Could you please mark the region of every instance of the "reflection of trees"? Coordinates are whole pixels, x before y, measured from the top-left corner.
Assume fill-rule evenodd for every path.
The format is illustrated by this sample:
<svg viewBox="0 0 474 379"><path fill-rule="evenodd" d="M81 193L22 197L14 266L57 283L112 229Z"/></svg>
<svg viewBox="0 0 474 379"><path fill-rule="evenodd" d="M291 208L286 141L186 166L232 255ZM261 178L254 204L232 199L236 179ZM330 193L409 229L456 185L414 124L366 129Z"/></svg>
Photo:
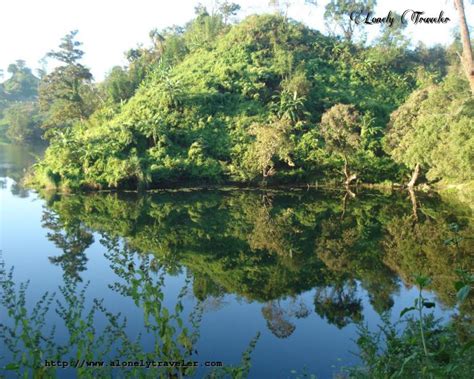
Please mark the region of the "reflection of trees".
<svg viewBox="0 0 474 379"><path fill-rule="evenodd" d="M29 191L23 187L22 183L25 175L28 170L34 163L36 161L37 157L42 155L45 148L44 146L24 146L5 144L0 148L0 162L3 162L0 166L0 177L7 177L15 181L11 187L11 191L13 195L21 197L28 197Z"/></svg>
<svg viewBox="0 0 474 379"><path fill-rule="evenodd" d="M348 199L351 198L355 198L356 196L350 189L350 187L346 185L345 188L345 193L343 197L342 204L342 212L340 217L342 221L344 217L344 216L346 212Z"/></svg>
<svg viewBox="0 0 474 379"><path fill-rule="evenodd" d="M418 207L417 200L415 192L412 187L409 187L408 190L410 199L412 206L413 218L415 222L418 221Z"/></svg>
<svg viewBox="0 0 474 379"><path fill-rule="evenodd" d="M11 189L11 193L16 196L22 198L27 198L29 195L29 190L24 188L20 183L16 182L12 184Z"/></svg>
<svg viewBox="0 0 474 379"><path fill-rule="evenodd" d="M307 306L302 299L294 298L293 298L289 306L290 312L291 315L299 319L308 317L310 313L310 309Z"/></svg>
<svg viewBox="0 0 474 379"><path fill-rule="evenodd" d="M318 256L331 271L336 272L349 272L350 266L353 262L353 255L357 254L356 249L357 249L356 244L358 241L360 236L356 228L355 228L348 223L343 224L336 218L331 218L321 221L321 232L319 238L317 239L316 252Z"/></svg>
<svg viewBox="0 0 474 379"><path fill-rule="evenodd" d="M199 273L193 274L193 291L194 295L198 300L203 301L209 297L217 298L221 297L224 293L223 289L217 284L209 276Z"/></svg>
<svg viewBox="0 0 474 379"><path fill-rule="evenodd" d="M85 254L85 250L93 243L93 235L76 220L70 223L63 223L58 215L46 210L43 214L42 222L44 227L50 230L47 234L47 238L54 243L56 247L64 252L59 256L49 257L50 262L61 267L65 275L75 280L81 281L80 273L86 270L86 264L88 260Z"/></svg>
<svg viewBox="0 0 474 379"><path fill-rule="evenodd" d="M248 238L248 242L251 249L256 250L264 250L285 257L293 257L295 247L290 238L299 232L295 227L291 219L292 217L292 209L288 208L276 215L272 215L272 197L265 195L260 204L254 204L253 208L247 210L250 220L253 225L253 229Z"/></svg>
<svg viewBox="0 0 474 379"><path fill-rule="evenodd" d="M334 216L322 221L320 226L321 232L316 244L316 252L329 270L335 280L341 281L358 279L363 287L368 291L370 301L375 310L379 313L389 310L393 304L392 294L397 290L398 286L396 276L381 260L382 255L379 247L380 225L371 215L365 214L359 216L353 212L348 214L345 218L340 220Z"/></svg>
<svg viewBox="0 0 474 379"><path fill-rule="evenodd" d="M349 283L343 286L338 286L317 288L314 301L315 311L318 315L330 323L335 325L340 329L352 322L356 323L362 321L362 312L363 308L361 299L357 298L357 289L355 283Z"/></svg>
<svg viewBox="0 0 474 379"><path fill-rule="evenodd" d="M279 338L286 338L290 336L295 330L296 326L288 320L288 316L284 310L282 309L277 301L271 301L264 305L262 312L263 316L267 322L267 326L274 335Z"/></svg>
<svg viewBox="0 0 474 379"><path fill-rule="evenodd" d="M295 324L290 320L293 318L299 319L308 317L310 315L310 311L302 299L298 297L293 297L289 302L277 300L268 301L262 308L262 314L266 321L268 329L278 338L287 338L293 333L296 328Z"/></svg>
<svg viewBox="0 0 474 379"><path fill-rule="evenodd" d="M407 215L391 219L386 225L386 232L383 242L385 253L383 259L384 263L398 273L404 282L413 284L415 275L422 275L432 277L430 288L435 291L441 301L449 305L454 305L455 300L453 283L458 280L455 270L457 268L471 270L474 265L474 257L472 253L474 249L474 231L468 219L455 217L450 210L435 212L431 209L423 209L423 217L419 217L418 222L413 223L413 216ZM459 244L450 243L456 235L450 225L459 225L459 231L457 237ZM465 302L465 308L469 302Z"/></svg>
<svg viewBox="0 0 474 379"><path fill-rule="evenodd" d="M390 310L394 304L393 295L398 292L399 286L398 281L392 272L388 272L388 270L384 270L379 272L368 273L363 282L362 287L367 290L370 302L376 312L381 315L385 312ZM384 275L386 272L388 275Z"/></svg>
<svg viewBox="0 0 474 379"><path fill-rule="evenodd" d="M444 258L438 266L429 259L420 265L409 251L427 251L452 254L452 248L443 242L451 233L448 226L453 220L449 213L436 211L444 206L435 198L423 198L423 206L419 210L419 223L415 225L416 237L413 243L413 220L411 204L403 194L382 195L359 193L356 199L345 205L338 196L311 192L287 193L276 192L263 196L258 192L228 192L209 191L150 194L143 196L118 194L59 197L50 201L50 209L60 218L57 224L63 236L75 234L70 231L73 226L101 234L101 243L109 248L120 245L142 254L152 253L149 270L161 268L172 275L186 270L192 277L193 294L201 301L209 299L218 301L227 292L266 304L265 313L270 319L279 320L278 308L268 305L280 299L294 297L315 288L319 288L318 308L322 314L332 314L332 319L340 325L358 317L360 304L356 298L352 299L350 289L355 281L366 291L374 309L381 314L393 305L392 295L398 290L399 284L396 272L408 283L420 267L429 266L428 274L441 275L432 282L443 281L445 289L451 285L452 275L446 280L440 277L458 267L473 267L467 255L457 254L455 259ZM461 224L464 238L472 228L466 220ZM285 308L283 319L291 323L291 317L297 317ZM442 299L449 304L455 296L448 291ZM348 316L343 313L344 302L348 308ZM403 225L405 216L412 223Z"/></svg>

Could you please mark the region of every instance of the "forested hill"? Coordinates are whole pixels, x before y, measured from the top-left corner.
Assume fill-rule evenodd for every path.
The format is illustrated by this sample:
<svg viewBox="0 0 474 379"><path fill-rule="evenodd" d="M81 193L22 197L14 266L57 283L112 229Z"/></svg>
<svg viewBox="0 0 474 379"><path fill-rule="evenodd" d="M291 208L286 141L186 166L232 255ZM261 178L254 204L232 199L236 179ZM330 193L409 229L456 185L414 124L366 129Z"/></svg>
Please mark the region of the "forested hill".
<svg viewBox="0 0 474 379"><path fill-rule="evenodd" d="M381 35L380 42L368 47L319 33L302 24L278 15L253 15L232 26L227 25L222 16L203 12L185 27L152 34L153 48L130 50L129 55L130 65L125 68L115 67L102 85L92 86L78 61L82 54L65 65L62 73L77 74L84 86L74 89L78 102L58 100L56 83L61 80L61 71L47 75L40 86L40 99L45 97L46 127L51 143L44 160L36 166L33 181L37 186L75 189L134 188L142 189L181 185L236 183L302 184L336 179L342 182L406 182L412 167L420 166L422 180L470 181L473 174L472 96L457 61L455 43L449 49L420 47L410 51L403 36ZM452 162L438 162L447 151ZM464 169L462 174L454 168L458 165ZM75 114L68 118L68 108Z"/></svg>

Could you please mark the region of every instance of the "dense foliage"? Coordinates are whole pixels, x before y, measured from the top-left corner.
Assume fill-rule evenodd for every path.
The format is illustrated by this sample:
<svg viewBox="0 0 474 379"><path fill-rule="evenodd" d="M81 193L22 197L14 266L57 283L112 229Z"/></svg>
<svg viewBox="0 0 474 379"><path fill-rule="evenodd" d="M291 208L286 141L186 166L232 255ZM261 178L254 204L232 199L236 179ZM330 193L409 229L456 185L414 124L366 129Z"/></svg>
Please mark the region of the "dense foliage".
<svg viewBox="0 0 474 379"><path fill-rule="evenodd" d="M38 90L39 80L26 65L25 61L19 60L14 63L10 64L7 70L10 77L2 83L0 83L0 139L7 139L11 141L21 143L38 141L42 135L40 127L42 122L37 103Z"/></svg>
<svg viewBox="0 0 474 379"><path fill-rule="evenodd" d="M84 120L91 114L95 107L94 103L98 100L93 98L93 87L88 85L92 79L92 75L89 70L79 62L84 53L80 48L81 43L74 39L78 31L72 31L63 38L58 51L52 51L47 54L47 57L59 61L61 65L57 67L50 73L44 76L41 81L39 89L39 102L41 109L45 115L45 119L43 123L43 127L48 129L49 134L57 128L63 128L72 125L75 121Z"/></svg>
<svg viewBox="0 0 474 379"><path fill-rule="evenodd" d="M419 287L419 296L415 300L413 306L404 308L400 314L401 321L395 323L391 322L387 314L382 317L383 323L376 332L371 332L367 326L359 325L359 337L357 342L360 349L360 355L366 366L350 369L350 377L357 378L413 377L426 378L471 378L474 372L474 359L472 354L474 337L471 320L456 315L447 323L442 323L440 319L436 319L429 310L437 305L423 294L423 289L431 283L431 278L423 276L416 276L416 282ZM470 275L465 272L463 277L468 278L469 284L465 288L470 289L474 280L474 276ZM461 303L466 299L459 290L458 298ZM417 312L418 316L404 316L412 312ZM406 323L400 332L399 328L401 323Z"/></svg>
<svg viewBox="0 0 474 379"><path fill-rule="evenodd" d="M450 179L458 182L474 180L474 99L470 95L470 91L467 81L463 79L460 66L452 69L442 82L438 84L430 83L412 93L405 103L391 115L386 141L387 149L395 160L412 167L418 163L427 173L429 179Z"/></svg>
<svg viewBox="0 0 474 379"><path fill-rule="evenodd" d="M397 128L397 115L410 104L412 90L426 91L428 81L441 88L449 100L452 87L448 78L440 84L435 84L446 73L449 54L439 48L407 50L404 43L377 44L368 47L324 35L281 15L253 15L235 25L229 25L226 15L218 12L211 14L204 8L197 7L197 17L185 26L150 32L151 48L141 47L128 51L129 67L114 67L104 82L96 87L81 81L87 77L78 75L79 88L75 94L77 116L67 112L64 101L54 103L53 109L66 110L64 118L49 115L56 119L55 133L44 159L36 168L33 180L38 186L77 189L123 188L140 189L199 183L257 183L263 180L270 183L310 183L345 174L348 185L355 178L364 182L404 182L411 160L400 157L393 148L384 148L382 141L392 111L391 131L388 146L399 143L392 135L414 144L413 150L417 150L418 141L406 133L410 127ZM450 140L449 148L463 144L451 165L460 164L467 168L472 166L470 142L461 137L473 120L467 112L455 116L459 121L451 134L444 129L437 133ZM440 106L439 95L433 94L433 101L426 103L426 112L432 115L431 108ZM461 181L467 178L450 176L439 164L431 172ZM79 54L62 71L65 76L69 66L80 67L76 61L83 55ZM459 102L470 100L465 90L456 95ZM457 88L467 88L463 80L457 77ZM41 88L48 93L48 81L44 80ZM341 122L349 121L349 130L345 131ZM444 151L429 150L434 154L443 155ZM74 51L73 34L68 40ZM56 88L54 97L64 97ZM91 106L84 108L88 98Z"/></svg>

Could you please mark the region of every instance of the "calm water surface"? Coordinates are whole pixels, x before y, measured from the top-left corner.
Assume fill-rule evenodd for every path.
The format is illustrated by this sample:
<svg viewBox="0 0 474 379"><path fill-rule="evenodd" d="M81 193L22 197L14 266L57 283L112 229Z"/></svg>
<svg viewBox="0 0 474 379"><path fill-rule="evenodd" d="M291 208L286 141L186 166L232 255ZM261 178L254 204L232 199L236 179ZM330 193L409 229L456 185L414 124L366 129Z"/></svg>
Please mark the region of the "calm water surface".
<svg viewBox="0 0 474 379"><path fill-rule="evenodd" d="M223 362L224 369L245 370L250 367L249 376L253 378L301 378L305 372L321 378L332 378L346 367L361 364L357 354L357 323L365 323L375 330L384 311L395 321L403 308L412 304L418 292L412 283L416 274L432 275L433 283L426 295L436 301L435 315L447 319L459 311L472 313L472 309L455 310L452 284L454 267L473 267L467 242L459 249L444 243L456 233L472 235L472 214L466 207L450 199L441 199L435 195L418 195L414 205L406 193L358 192L354 197L343 192L222 190L218 191L166 191L149 194L117 193L79 195L39 194L25 190L19 183L25 171L34 161L35 155L19 147L0 145L0 179L2 290L3 299L0 309L0 364L6 377L16 377L18 373L51 360L156 361L179 360L199 362L197 370L185 372L200 378L212 370L204 366L206 361ZM166 376L166 369L109 368L57 369L57 377L147 375L151 377ZM22 296L20 284L27 281L29 285ZM15 328L15 319L19 321L14 336L9 331ZM459 225L460 232L453 231L452 224ZM224 375L222 369L213 373Z"/></svg>

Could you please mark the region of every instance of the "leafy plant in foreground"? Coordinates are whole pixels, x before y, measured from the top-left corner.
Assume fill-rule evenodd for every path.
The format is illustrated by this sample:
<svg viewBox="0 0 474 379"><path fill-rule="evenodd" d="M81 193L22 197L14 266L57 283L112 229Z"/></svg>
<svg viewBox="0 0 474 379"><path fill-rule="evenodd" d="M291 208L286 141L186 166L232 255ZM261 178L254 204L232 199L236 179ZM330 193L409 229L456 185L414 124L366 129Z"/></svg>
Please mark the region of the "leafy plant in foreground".
<svg viewBox="0 0 474 379"><path fill-rule="evenodd" d="M402 310L400 317L410 312L414 311L418 313L418 318L412 317L407 318L404 330L400 335L397 326L402 322L392 323L386 313L382 318L383 323L378 332L372 332L365 326L359 326L359 337L357 342L360 349L360 355L366 366L362 368L349 369L350 376L355 378L471 378L474 373L474 338L472 327L465 337L460 335L458 326L451 322L443 325L440 320L436 320L432 314L424 315L423 308L431 309L436 305L423 296L423 289L430 284L430 277L418 276L415 281L419 287L419 294L413 305Z"/></svg>
<svg viewBox="0 0 474 379"><path fill-rule="evenodd" d="M120 314L114 314L107 310L103 300L93 299L90 306L86 295L88 284L78 288L79 281L67 275L63 277L64 285L58 287L63 299L57 299L55 294L45 293L32 309L28 311L27 296L28 282L15 285L12 268L7 272L4 261L0 259L0 304L8 317L0 323L0 339L10 353L7 357L0 356L0 373L12 373L18 377L53 378L58 376L57 368L46 365L46 361L63 362L62 373L73 370L78 377L85 378L110 377L120 369L120 377L131 378L147 378L192 377L198 375L194 367L173 367L147 370L142 367L113 367L110 362L121 361L195 361L195 345L199 337L199 328L202 311L199 303L189 315L193 331L188 331L183 318L184 308L182 300L187 291L187 283L180 292L173 313L163 305L164 295L162 289L164 282L164 273L160 266L155 265L145 256L136 266L133 251L121 248L113 241L110 256L112 268L122 280L109 287L125 296L130 296L138 307L144 311L144 323L147 334L153 338L153 350L146 351L139 336L135 341L127 335L127 319ZM215 369L205 374L212 378L225 377L246 378L250 369L251 355L259 338L258 333L243 354L240 365ZM55 324L48 333L46 319L53 317L52 305L56 301L55 312L64 323L66 340L62 341L56 335ZM105 366L91 367L78 362L103 361ZM101 331L96 328L97 317L105 318L105 326Z"/></svg>

